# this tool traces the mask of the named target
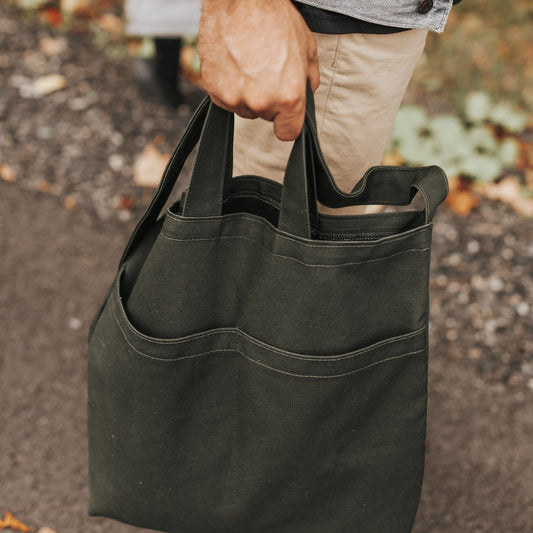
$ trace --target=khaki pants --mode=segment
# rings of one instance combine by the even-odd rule
[[[350,191],[370,166],[380,165],[395,117],[416,64],[423,51],[427,34],[427,30],[411,30],[403,32],[383,35],[349,34],[339,35],[315,34],[317,40],[321,81],[315,97],[318,134],[324,156],[339,188],[346,192]],[[272,124],[260,119],[252,120],[236,117],[235,134],[234,175],[255,174],[281,182],[293,142],[281,142],[275,137]],[[373,210],[363,206],[332,210],[320,205],[321,212],[341,214],[368,212]]]

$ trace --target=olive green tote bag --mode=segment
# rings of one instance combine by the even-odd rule
[[[166,169],[159,188],[125,250],[117,276],[91,330],[88,357],[88,413],[90,492],[89,513],[152,529],[175,533],[408,533],[412,528],[423,480],[428,342],[428,284],[432,218],[447,192],[447,179],[438,167],[414,168],[378,167],[370,169],[351,194],[338,190],[320,153],[310,97],[305,127],[290,156],[283,186],[259,176],[232,176],[233,115],[206,101],[199,107]],[[423,197],[425,209],[356,216],[333,216],[317,213],[317,201],[333,207],[361,204],[408,205],[418,191]],[[160,216],[187,156],[200,139],[198,152],[189,190]]]

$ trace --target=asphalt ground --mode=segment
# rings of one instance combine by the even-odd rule
[[[0,183],[0,314],[1,318],[0,416],[0,512],[9,510],[26,523],[38,527],[48,526],[60,533],[126,533],[140,530],[110,520],[88,517],[86,510],[88,497],[87,472],[85,354],[88,325],[115,272],[120,253],[130,231],[129,225],[101,220],[84,211],[67,211],[59,199],[44,194],[22,190],[14,184]],[[448,342],[433,343],[430,361],[430,384],[426,473],[415,533],[525,533],[533,530],[533,392],[529,387],[488,380],[468,361],[447,357]]]

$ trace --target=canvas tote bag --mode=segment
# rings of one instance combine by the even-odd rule
[[[198,109],[166,169],[159,188],[125,250],[117,276],[91,330],[88,357],[88,422],[90,465],[90,513],[147,528],[176,533],[409,533],[414,520],[423,478],[426,407],[428,284],[432,218],[447,192],[447,179],[438,167],[416,168],[377,167],[370,169],[350,195],[337,189],[321,154],[316,133],[312,103],[309,97],[306,124],[290,155],[283,186],[259,176],[232,177],[233,115],[206,101]],[[424,210],[353,216],[322,215],[316,210],[317,200],[332,207],[365,204],[408,204],[418,191],[426,204]],[[187,157],[200,138],[200,144],[189,190],[159,217]]]

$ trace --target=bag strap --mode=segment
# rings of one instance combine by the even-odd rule
[[[430,223],[438,206],[447,197],[448,183],[444,172],[438,166],[422,167],[393,167],[383,166],[370,168],[350,193],[345,193],[338,188],[328,168],[321,151],[317,135],[313,93],[308,84],[306,119],[302,132],[295,142],[288,162],[283,185],[278,228],[282,231],[305,238],[311,238],[311,222],[316,216],[316,201],[333,208],[372,204],[395,205],[408,205],[418,191],[422,194],[425,204],[425,222]],[[156,221],[169,197],[187,158],[201,138],[197,157],[184,205],[183,216],[190,217],[221,216],[224,186],[232,178],[232,162],[234,115],[212,104],[206,97],[193,115],[183,136],[168,162],[159,186],[150,204],[134,231],[127,245],[120,262],[122,266],[143,235]]]
[[[425,205],[425,223],[431,222],[439,205],[443,202],[448,193],[448,180],[443,170],[436,165],[420,167],[377,166],[369,168],[351,192],[345,193],[338,188],[327,166],[320,148],[313,120],[306,121],[313,147],[314,155],[316,159],[316,180],[317,196],[320,202],[327,207],[336,208],[358,205],[409,205],[418,191],[422,194]]]
[[[234,115],[213,104],[209,107],[206,117],[197,156],[183,207],[183,217],[202,217],[217,216],[221,215],[224,187],[232,177],[233,157]]]
[[[431,223],[437,208],[444,200],[448,193],[448,181],[442,169],[437,166],[415,167],[376,166],[369,169],[350,193],[345,193],[337,189],[335,183],[329,184],[327,176],[319,174],[324,169],[318,169],[317,183],[318,195],[320,202],[329,207],[336,208],[357,205],[409,205],[418,191],[424,199],[425,209],[425,223]]]
[[[296,141],[288,163],[284,181],[278,228],[289,233],[306,238],[310,238],[310,223],[308,219],[312,214],[317,199],[324,205],[334,208],[373,204],[390,205],[409,205],[418,191],[422,194],[425,205],[425,223],[431,223],[438,206],[443,202],[448,193],[448,181],[442,169],[438,166],[414,167],[378,166],[369,169],[350,193],[345,193],[338,188],[325,161],[319,144],[316,125],[313,93],[308,83],[306,119],[300,138],[308,138],[306,142]]]
[[[201,103],[194,113],[180,141],[169,159],[158,187],[152,198],[151,202],[133,232],[124,251],[119,264],[119,270],[143,236],[156,221],[169,198],[187,158],[198,142],[200,138],[210,104],[210,100],[207,96]]]

